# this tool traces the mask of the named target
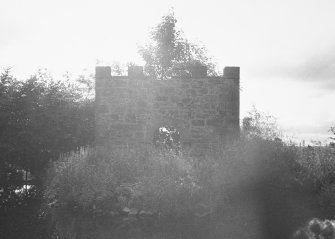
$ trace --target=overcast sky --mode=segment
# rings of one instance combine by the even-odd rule
[[[13,73],[19,78],[24,78],[36,72],[38,68],[46,68],[57,77],[68,71],[74,74],[80,73],[84,68],[93,72],[98,58],[107,64],[117,61],[125,63],[130,61],[143,64],[137,52],[139,46],[144,44],[148,39],[148,33],[173,6],[177,20],[177,25],[191,42],[203,42],[221,70],[225,66],[241,66],[241,114],[243,118],[254,104],[258,109],[277,117],[279,124],[286,133],[298,139],[309,139],[324,140],[329,136],[328,128],[335,123],[335,0],[236,0],[232,1],[216,0],[197,1],[187,0],[180,1],[168,0],[125,0],[119,1],[105,0],[83,1],[59,0],[55,1],[41,0],[0,0],[0,67],[13,67]]]

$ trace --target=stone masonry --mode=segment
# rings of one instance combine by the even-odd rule
[[[173,126],[179,131],[183,148],[189,148],[195,154],[205,151],[218,142],[227,142],[237,137],[239,133],[239,67],[225,67],[223,77],[209,77],[161,80],[149,79],[141,74],[141,68],[128,69],[128,76],[111,76],[111,67],[96,67],[96,104],[95,108],[96,144],[101,146],[105,145],[109,146],[141,144],[152,143],[155,130],[162,126]]]

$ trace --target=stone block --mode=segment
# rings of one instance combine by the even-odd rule
[[[208,93],[208,88],[204,88],[206,87],[199,89],[198,92],[200,95],[204,95]]]
[[[112,87],[126,87],[127,85],[127,80],[119,79],[113,79],[112,77]]]
[[[108,112],[108,108],[107,105],[98,105],[96,108],[96,112],[99,114],[103,114]]]
[[[201,65],[199,62],[199,64],[195,64],[191,65],[190,69],[192,77],[193,78],[202,78],[207,77],[207,67],[205,65]]]
[[[156,101],[168,101],[168,97],[166,96],[156,96]]]
[[[184,83],[183,82],[180,86],[180,88],[185,89],[189,89],[190,88],[190,84]]]
[[[205,120],[192,120],[192,122],[191,122],[193,126],[204,126],[205,124]]]
[[[190,92],[190,93],[192,97],[196,97],[197,95],[197,91],[195,89],[191,89]]]
[[[143,71],[143,67],[141,66],[129,66],[128,69],[128,77],[131,78],[143,78],[144,76]]]
[[[128,123],[136,123],[136,115],[133,113],[127,113],[125,116],[125,122]]]
[[[218,118],[214,118],[206,120],[206,125],[211,126],[220,126],[224,125],[224,119]]]
[[[137,107],[144,108],[146,108],[148,105],[148,103],[144,100],[141,99],[137,101]]]
[[[224,78],[227,79],[240,79],[240,67],[225,67],[224,70]]]
[[[185,98],[181,100],[181,102],[184,106],[189,104],[192,103],[192,99],[190,98]]]
[[[117,114],[111,114],[110,117],[111,120],[116,121],[120,119],[119,115]]]
[[[111,77],[111,67],[107,66],[97,66],[95,70],[95,75],[96,79],[109,78]]]

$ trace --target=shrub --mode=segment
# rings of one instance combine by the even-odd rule
[[[45,194],[51,213],[56,222],[59,232],[65,234],[72,230],[78,230],[73,226],[69,230],[68,225],[74,225],[74,222],[62,224],[63,218],[73,218],[78,221],[78,217],[87,219],[92,223],[85,227],[93,231],[92,225],[96,218],[106,217],[112,220],[115,227],[122,228],[130,223],[135,225],[148,218],[159,218],[163,220],[170,218],[181,218],[192,209],[199,187],[192,175],[191,167],[187,158],[168,151],[156,150],[152,148],[142,149],[130,149],[98,150],[88,148],[79,152],[66,155],[54,165],[50,173],[50,179]],[[112,233],[117,233],[117,229]]]
[[[193,158],[181,153],[177,154],[172,150],[165,150],[154,148],[95,149],[91,148],[63,156],[50,171],[50,177],[45,194],[49,206],[49,210],[56,223],[57,231],[68,238],[81,234],[81,238],[133,237],[138,238],[151,238],[160,234],[162,238],[195,238],[222,238],[222,234],[230,238],[288,238],[303,222],[312,217],[322,217],[333,210],[332,201],[334,193],[332,170],[334,166],[332,152],[325,148],[301,148],[276,140],[263,139],[256,136],[242,138],[229,146],[222,147],[202,158]],[[130,234],[125,233],[126,228]]]
[[[301,179],[305,182],[304,186],[309,188],[314,194],[318,196],[318,203],[324,217],[333,217],[335,214],[335,202],[334,204],[335,196],[335,150],[330,146],[322,146],[312,147],[308,147],[299,149],[299,156],[297,162],[301,165],[302,169]]]
[[[308,199],[312,197],[307,191],[301,190],[301,185],[299,184],[300,166],[297,162],[297,148],[293,146],[287,145],[280,141],[270,140],[265,140],[258,137],[243,139],[226,148],[220,153],[221,157],[215,163],[213,178],[213,185],[215,185],[215,203],[218,216],[218,220],[223,220],[227,225],[226,217],[236,218],[235,223],[231,223],[225,230],[241,233],[239,238],[249,238],[254,234],[256,238],[286,238],[304,221],[314,215],[315,211],[314,201]],[[243,232],[239,232],[241,225],[246,225]]]

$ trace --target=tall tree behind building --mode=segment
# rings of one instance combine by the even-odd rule
[[[191,77],[195,75],[197,70],[198,69],[205,66],[209,75],[218,75],[215,69],[215,65],[208,56],[206,47],[191,43],[183,37],[183,32],[176,29],[176,25],[177,21],[173,12],[162,17],[162,22],[157,25],[151,32],[151,42],[144,46],[140,47],[139,52],[145,62],[145,73],[154,78],[164,80],[173,77]]]

